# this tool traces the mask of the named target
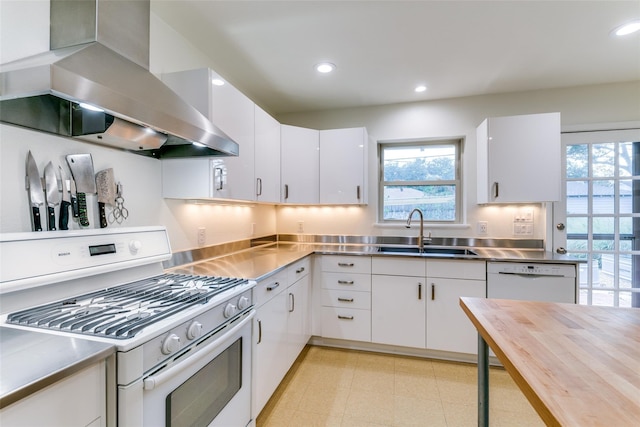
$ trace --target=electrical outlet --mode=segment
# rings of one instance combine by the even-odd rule
[[[200,227],[197,231],[197,237],[198,245],[205,245],[206,241],[206,230],[204,227]]]
[[[303,233],[304,231],[304,222],[302,221],[298,221],[297,224],[297,232],[299,233]]]
[[[477,234],[485,235],[488,234],[488,222],[486,221],[478,221],[477,226]]]
[[[251,226],[251,235],[255,235],[256,233],[256,223],[252,223]]]

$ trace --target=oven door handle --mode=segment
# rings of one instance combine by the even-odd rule
[[[211,353],[218,349],[220,345],[234,335],[248,323],[252,320],[255,314],[255,310],[252,310],[249,314],[236,325],[219,337],[215,338],[214,341],[206,346],[196,354],[188,358],[189,363],[180,363],[157,375],[149,376],[143,380],[143,386],[144,390],[152,390],[178,374],[185,369],[204,358],[209,357]]]

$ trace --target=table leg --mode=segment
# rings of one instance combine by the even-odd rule
[[[489,355],[488,346],[486,342],[480,334],[478,334],[478,427],[489,427]]]

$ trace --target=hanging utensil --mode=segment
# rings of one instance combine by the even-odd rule
[[[86,227],[90,225],[87,208],[86,194],[96,194],[96,188],[93,164],[91,154],[74,154],[65,156],[77,188],[78,209],[80,225]]]
[[[27,178],[27,189],[29,193],[31,208],[32,227],[33,231],[42,231],[40,212],[40,206],[45,203],[42,183],[38,169],[34,158],[30,151],[28,153],[26,166]]]
[[[96,175],[96,183],[98,198],[98,203],[100,223],[100,227],[103,228],[107,227],[107,218],[105,212],[105,205],[115,206],[116,193],[114,176],[112,167],[98,172]]]
[[[58,168],[59,180],[59,184],[61,184],[62,195],[61,200],[59,218],[59,230],[68,230],[69,210],[71,206],[70,193],[70,183],[64,171],[60,165]]]
[[[44,177],[46,193],[47,217],[48,218],[47,225],[48,230],[52,231],[56,231],[55,210],[55,206],[59,205],[61,197],[55,169],[51,161],[49,162],[44,169]]]

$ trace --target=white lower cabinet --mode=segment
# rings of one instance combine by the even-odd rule
[[[426,309],[425,282],[425,260],[394,257],[374,257],[372,261],[372,342],[383,344],[420,348],[425,348]]]
[[[0,423],[4,426],[56,426],[65,427],[78,426],[102,427],[106,425],[106,362],[100,362],[86,368],[4,408],[0,412]]]
[[[253,376],[254,381],[253,418],[259,414],[307,342],[310,336],[309,288],[310,284],[310,259],[307,257],[271,276],[258,282],[254,290],[256,313],[254,320]],[[297,278],[292,284],[289,278]]]
[[[485,261],[416,259],[392,257],[374,257],[372,261],[372,290],[371,294],[372,342],[376,343],[450,352],[477,354],[477,334],[475,328],[459,306],[459,298],[463,296],[478,297],[486,297],[486,265]]]
[[[328,255],[322,257],[321,290],[322,302],[321,313],[322,336],[328,338],[370,342],[371,338],[371,257],[363,256],[346,256]]]
[[[460,353],[477,354],[477,331],[460,306],[460,296],[486,298],[486,261],[427,260],[427,284],[428,288],[426,334],[426,345],[428,349]]]

